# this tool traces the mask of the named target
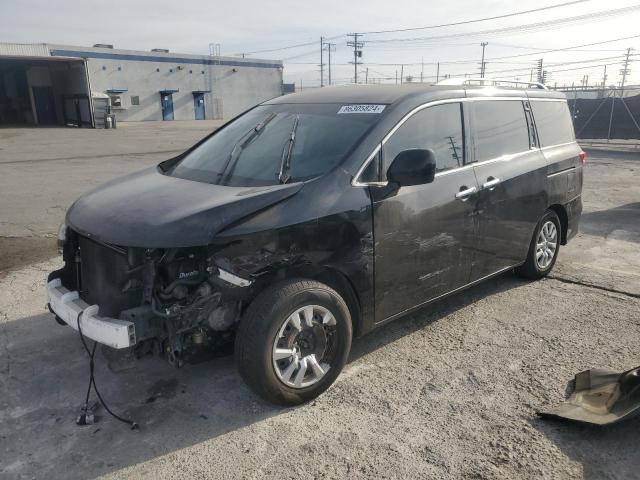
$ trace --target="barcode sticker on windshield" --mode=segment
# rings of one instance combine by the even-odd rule
[[[386,105],[361,104],[362,105],[345,105],[341,107],[337,113],[339,114],[362,113],[372,113],[377,114],[381,113],[384,109]]]

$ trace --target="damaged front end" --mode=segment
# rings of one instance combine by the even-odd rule
[[[81,330],[84,336],[100,343],[112,369],[120,370],[132,365],[133,360],[152,353],[164,356],[172,366],[180,367],[185,361],[194,363],[230,350],[236,325],[243,307],[251,293],[252,280],[243,278],[219,267],[215,261],[213,247],[161,248],[124,247],[96,241],[66,228],[63,250],[64,267],[51,273],[48,280],[49,306],[59,321]]]

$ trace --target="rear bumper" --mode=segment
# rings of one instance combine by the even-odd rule
[[[47,283],[47,293],[49,305],[53,312],[68,325],[77,330],[78,326],[78,316],[82,313],[79,321],[83,336],[100,343],[116,349],[128,348],[135,345],[136,341],[135,328],[134,323],[112,318],[99,316],[99,306],[88,304],[81,299],[77,291],[70,291],[63,286],[60,279],[56,278]]]

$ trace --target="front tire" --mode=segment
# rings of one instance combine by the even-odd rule
[[[553,269],[560,249],[561,229],[561,224],[558,216],[553,210],[547,210],[536,226],[529,248],[527,258],[524,264],[514,270],[518,275],[529,279],[539,279],[544,277]]]
[[[276,284],[262,292],[250,305],[241,321],[236,335],[235,354],[238,371],[250,388],[267,401],[282,405],[296,405],[313,399],[326,390],[335,380],[347,361],[352,339],[352,323],[347,304],[336,291],[320,282],[296,279]]]

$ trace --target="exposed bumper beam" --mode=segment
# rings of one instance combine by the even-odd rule
[[[70,291],[62,285],[60,279],[52,279],[47,286],[48,301],[51,308],[61,320],[76,330],[78,329],[78,317],[81,312],[80,325],[83,335],[87,338],[116,349],[128,348],[136,344],[135,326],[132,322],[106,317],[99,316],[99,305],[89,305],[80,298],[77,291]]]

